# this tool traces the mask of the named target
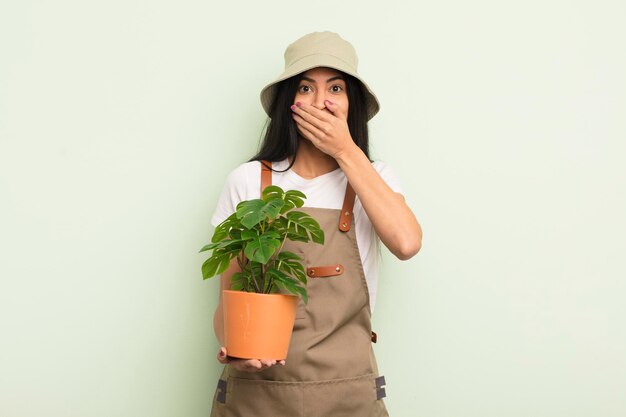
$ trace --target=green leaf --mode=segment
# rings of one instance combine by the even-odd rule
[[[255,200],[245,201],[239,204],[237,208],[237,216],[246,228],[251,229],[258,224],[265,220],[273,220],[278,217],[285,203],[281,198],[274,198],[267,201],[257,199]]]
[[[258,199],[243,201],[237,205],[236,217],[237,217],[245,228],[250,229],[264,220],[265,216],[263,209],[265,204],[262,200]]]
[[[302,297],[304,303],[307,304],[308,302],[308,295],[307,291],[304,287],[300,286],[296,286],[295,288],[295,292]]]
[[[243,275],[241,272],[237,272],[232,275],[231,280],[231,290],[240,291],[244,290],[244,282],[245,280]]]
[[[284,213],[289,210],[293,208],[298,208],[304,206],[304,199],[306,199],[306,195],[299,191],[295,190],[290,190],[285,193],[284,199],[286,203],[285,207],[289,207],[286,211],[284,207],[282,213]]]
[[[226,219],[216,227],[215,231],[211,240],[213,243],[218,242],[225,238],[225,237],[229,236],[229,232],[231,228],[236,227],[239,223],[235,213],[234,213]]]
[[[218,246],[219,246],[219,241],[218,243],[214,243],[208,244],[202,247],[199,252],[202,252],[214,249],[215,248]]]
[[[269,220],[273,220],[277,218],[281,212],[281,210],[286,202],[281,199],[273,199],[266,202],[265,206],[262,209],[266,215]]]
[[[297,281],[283,272],[275,268],[268,268],[266,271],[266,275],[276,282],[288,282],[292,284],[293,285],[297,285]]]
[[[260,278],[262,274],[262,264],[258,262],[252,261],[250,261],[245,264],[244,270],[248,275],[253,276],[256,278]]]
[[[261,285],[263,271],[262,270],[262,266],[259,262],[249,261],[244,265],[243,274],[243,290],[250,292],[257,292],[256,287]],[[253,281],[257,283],[257,285],[254,284]]]
[[[271,257],[281,245],[280,235],[274,231],[271,230],[263,234],[256,236],[248,242],[244,249],[244,252],[247,258],[253,261],[259,262],[265,265]]]
[[[305,194],[296,190],[283,191],[280,187],[273,185],[267,187],[263,192],[262,199],[268,202],[275,199],[283,201],[283,204],[280,209],[280,214],[283,214],[295,208],[302,207],[306,198]]]
[[[290,293],[296,295],[300,295],[305,303],[309,302],[308,301],[308,295],[306,289],[295,279],[274,268],[269,268],[266,272],[273,280],[274,285],[285,290]]]
[[[234,258],[239,251],[218,252],[216,255],[215,253],[208,259],[203,263],[202,268],[203,279],[207,279],[219,274],[223,273],[228,267],[232,258]]]
[[[284,199],[285,192],[279,187],[275,185],[270,185],[263,190],[262,194],[262,198],[264,201],[268,201],[273,199],[277,199],[282,200]]]
[[[284,251],[278,254],[276,258],[276,265],[277,269],[283,272],[288,275],[296,278],[304,284],[306,285],[307,279],[305,269],[301,262],[302,259],[297,255],[291,252]]]
[[[242,233],[242,229],[238,229],[232,228],[229,232],[229,237],[233,240],[240,240],[242,239],[241,235]]]
[[[288,251],[282,251],[284,252],[280,252],[277,256],[277,260],[284,261],[301,261],[302,259],[300,256],[292,252]]]
[[[243,249],[243,246],[241,242],[220,242],[220,244],[229,244],[228,246],[216,248],[209,259],[204,262],[202,267],[204,280],[215,275],[220,274],[225,271],[231,260],[240,254]]]
[[[270,227],[270,230],[274,230],[282,236],[286,236],[286,238],[293,241],[308,242],[310,241],[309,235],[306,229],[298,227],[294,224],[289,225],[289,220],[283,216],[273,221]]]
[[[227,239],[229,240],[222,240],[222,241],[205,245],[200,251],[201,252],[212,249],[217,251],[220,250],[239,250],[243,249],[242,239],[236,240]]]
[[[322,244],[324,243],[324,233],[319,224],[319,223],[306,213],[298,211],[292,211],[285,215],[290,222],[289,231],[299,237],[304,236],[308,234],[315,243]]]
[[[258,237],[260,231],[256,230],[252,229],[254,230],[244,230],[241,232],[241,236],[242,240],[247,241],[254,239]]]

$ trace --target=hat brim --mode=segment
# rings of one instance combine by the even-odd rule
[[[266,113],[271,117],[270,113],[271,107],[276,95],[277,84],[289,78],[314,68],[323,67],[332,68],[350,75],[356,78],[363,86],[365,90],[366,98],[367,120],[370,120],[379,110],[380,106],[377,98],[369,86],[365,83],[351,66],[344,61],[332,55],[324,54],[314,54],[303,57],[288,68],[276,79],[264,87],[261,91],[260,95],[261,103]]]

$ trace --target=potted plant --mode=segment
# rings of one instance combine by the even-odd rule
[[[306,213],[296,210],[304,204],[305,195],[297,190],[283,191],[280,187],[272,185],[265,188],[260,199],[247,200],[239,203],[234,213],[216,227],[210,244],[204,246],[199,252],[212,250],[212,254],[202,265],[203,278],[207,279],[224,272],[234,258],[241,269],[232,275],[231,290],[223,290],[224,326],[227,352],[231,356],[245,358],[259,358],[286,359],[299,295],[306,304],[308,300],[306,287],[307,279],[302,260],[297,254],[281,250],[287,240],[323,244],[325,235],[318,222]]]

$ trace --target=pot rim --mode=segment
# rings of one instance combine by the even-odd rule
[[[251,292],[236,290],[222,290],[223,293],[229,293],[233,294],[237,293],[242,294],[253,296],[268,297],[282,296],[283,297],[291,297],[298,298],[298,296],[297,295],[289,294],[275,293],[267,294],[261,293]]]

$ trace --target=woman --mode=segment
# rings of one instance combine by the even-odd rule
[[[224,347],[218,354],[218,360],[227,365],[219,381],[211,416],[386,416],[384,380],[378,373],[370,342],[375,339],[370,327],[371,309],[375,300],[378,264],[377,243],[379,238],[399,260],[410,259],[421,247],[421,227],[399,191],[398,180],[386,164],[369,160],[367,121],[377,113],[379,105],[375,96],[357,74],[357,57],[353,46],[334,33],[322,32],[307,35],[290,44],[285,53],[285,72],[261,91],[261,102],[270,119],[261,150],[251,161],[238,167],[230,174],[212,221],[215,226],[232,213],[239,201],[258,198],[261,189],[272,183],[284,189],[298,189],[308,196],[303,210],[310,212],[324,229],[326,240],[324,246],[290,241],[283,249],[299,253],[307,266],[315,271],[308,283],[309,303],[299,307],[287,361],[277,361],[271,358],[244,360],[228,357]],[[216,336],[223,346],[222,308],[221,298],[213,320]],[[230,288],[230,277],[238,268],[234,261],[221,278],[221,289]]]

